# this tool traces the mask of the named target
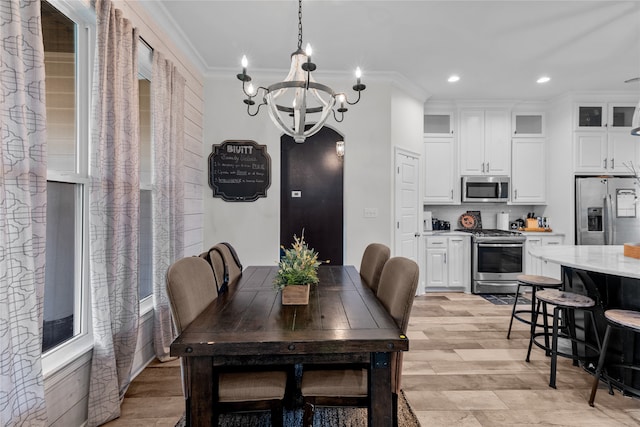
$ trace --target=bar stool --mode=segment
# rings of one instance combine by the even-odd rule
[[[530,325],[533,333],[533,325],[532,323],[534,315],[537,311],[536,302],[536,291],[545,288],[558,288],[562,286],[563,282],[559,280],[550,277],[535,275],[518,275],[517,278],[518,283],[515,295],[507,337],[509,340],[514,318],[519,321],[524,323]],[[516,307],[521,287],[531,287],[531,308],[517,310]],[[525,313],[529,314],[529,320],[519,315]]]
[[[611,331],[614,328],[622,329],[636,333],[640,332],[640,312],[636,311],[615,309],[606,310],[604,314],[607,321],[607,326],[602,345],[602,350],[598,362],[589,400],[589,405],[593,407],[595,397],[599,383],[602,374]],[[616,367],[640,371],[640,366],[629,364],[613,364],[612,367]],[[640,394],[640,391],[632,387],[623,387],[623,389],[628,389],[636,394]],[[613,392],[610,381],[606,380],[609,384],[610,393],[613,394]]]
[[[594,316],[592,310],[596,305],[595,301],[587,296],[555,289],[545,289],[537,292],[537,300],[542,303],[543,311],[546,315],[547,303],[553,305],[553,326],[551,334],[551,348],[549,349],[548,344],[542,345],[534,339],[539,336],[544,336],[546,341],[549,335],[549,329],[545,315],[544,320],[544,331],[540,333],[535,332],[539,310],[534,313],[533,324],[526,361],[529,361],[531,350],[534,343],[551,355],[550,381],[549,386],[556,389],[556,378],[557,356],[570,358],[577,362],[579,357],[576,351],[576,344],[581,344],[585,346],[585,358],[589,358],[587,354],[588,349],[601,356],[601,347]],[[597,348],[585,340],[578,339],[572,332],[575,325],[567,324],[567,332],[561,332],[559,326],[561,309],[565,314],[569,323],[575,310],[581,310],[589,314],[596,337]],[[571,340],[573,349],[572,353],[566,353],[558,351],[558,338]]]

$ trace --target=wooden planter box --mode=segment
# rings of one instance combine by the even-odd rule
[[[310,287],[309,283],[304,285],[288,285],[283,288],[281,292],[282,294],[282,305],[307,305],[309,301],[309,291]]]

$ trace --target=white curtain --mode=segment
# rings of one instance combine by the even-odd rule
[[[139,205],[139,135],[138,66],[137,55],[138,33],[110,0],[96,0],[97,40],[93,95],[93,128],[90,169],[91,185],[89,199],[90,259],[92,310],[94,345],[91,370],[88,409],[88,426],[99,425],[120,415],[120,404],[129,385],[137,338],[139,313],[138,277]]]
[[[184,209],[184,168],[183,161],[184,139],[184,96],[185,80],[170,61],[165,59],[162,54],[154,50],[153,69],[151,85],[153,132],[153,190],[152,194],[153,206],[153,231],[154,241],[153,245],[154,283],[153,293],[154,311],[154,343],[156,355],[162,361],[169,360],[169,347],[174,337],[172,326],[170,309],[165,286],[165,275],[170,264],[177,259],[183,257],[184,247],[183,237],[184,231],[183,213]]]
[[[43,426],[47,423],[41,360],[45,258],[46,216],[46,120],[44,51],[41,27],[39,1],[3,0],[0,9],[0,132],[2,142],[0,149],[2,160],[0,168],[0,426]]]

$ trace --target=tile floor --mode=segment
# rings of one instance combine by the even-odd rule
[[[410,350],[404,357],[403,374],[403,389],[423,427],[452,426],[631,426],[640,426],[640,400],[622,396],[619,392],[611,397],[603,386],[599,389],[595,408],[589,407],[587,401],[592,377],[580,368],[572,366],[571,360],[560,358],[557,376],[557,390],[548,387],[549,361],[541,349],[534,347],[530,363],[525,362],[529,334],[526,325],[515,321],[510,341],[506,337],[511,307],[506,305],[495,305],[479,296],[459,293],[442,293],[416,297],[409,326]],[[184,402],[181,391],[179,362],[164,363],[153,362],[132,382],[122,406],[122,417],[106,425],[110,427],[173,427],[184,410]]]
[[[622,396],[619,392],[612,397],[602,385],[597,394],[595,408],[589,407],[587,402],[592,377],[580,367],[574,367],[569,359],[559,358],[556,390],[548,387],[550,361],[541,349],[534,347],[530,363],[525,362],[528,340],[528,326],[515,321],[510,340],[506,339],[511,307],[506,305],[495,305],[478,296],[459,293],[435,293],[416,297],[407,334],[410,340],[410,351],[405,355],[403,369],[403,389],[422,426],[522,426],[526,425],[583,426],[640,426],[640,400]]]

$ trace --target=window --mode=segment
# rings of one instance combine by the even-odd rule
[[[46,275],[44,308],[43,353],[74,336],[76,266],[75,257],[68,254],[74,254],[77,239],[76,226],[77,218],[76,213],[78,207],[76,193],[82,189],[75,184],[49,181],[47,185],[47,218]]]
[[[90,54],[90,24],[85,23],[76,10],[69,10],[69,3],[55,0],[41,2],[43,40],[45,52],[48,169],[47,174],[47,230],[43,333],[43,364],[45,375],[60,366],[77,352],[86,351],[92,343],[88,313],[89,302],[88,281],[86,275],[87,255],[85,250],[87,238],[86,215],[86,194],[88,182],[88,158],[90,91],[89,69],[92,58]]]
[[[46,260],[43,335],[43,365],[45,376],[61,367],[80,354],[89,350],[93,344],[91,333],[88,258],[88,205],[90,120],[95,14],[87,3],[62,0],[42,0],[41,5],[45,60],[48,146],[47,195],[48,199]],[[150,78],[151,74],[151,49],[142,42],[139,53],[141,138],[140,157],[140,239],[139,256],[140,298],[145,304],[140,313],[150,310],[152,289],[151,158],[152,143]]]
[[[139,297],[141,301],[151,296],[153,288],[152,250],[153,246],[152,221],[152,194],[151,190],[152,180],[152,130],[151,107],[151,87],[150,80],[152,69],[152,50],[144,41],[140,40],[138,49],[139,67],[139,105],[140,127],[140,195],[139,240]],[[140,310],[141,314],[151,309],[152,302],[150,298],[148,303],[143,305]]]

